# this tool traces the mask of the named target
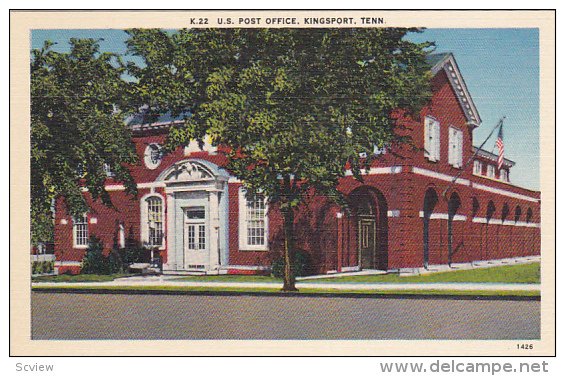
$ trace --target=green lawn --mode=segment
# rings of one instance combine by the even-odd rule
[[[457,282],[480,283],[540,283],[540,263],[534,263],[502,266],[455,271],[433,273],[425,275],[413,276],[400,276],[396,274],[371,275],[351,276],[334,277],[300,281],[306,283],[417,283],[434,283]],[[216,275],[212,276],[192,276],[180,277],[174,280],[180,281],[211,282],[281,282],[281,280],[268,276],[240,275]]]
[[[471,283],[540,283],[540,263],[535,263],[503,266],[456,271],[434,273],[417,276],[400,276],[396,274],[348,276],[299,281],[305,283],[424,283],[466,282]],[[207,276],[187,276],[175,278],[174,281],[201,282],[264,282],[281,283],[283,280],[268,276],[246,275],[211,275]],[[132,274],[92,275],[84,275],[66,275],[33,277],[32,282],[100,282],[111,281],[117,278],[130,276]]]
[[[396,274],[373,275],[347,276],[336,278],[329,278],[319,279],[308,281],[314,283],[330,282],[345,283],[443,283],[447,282],[474,283],[540,283],[540,263],[536,263],[522,264],[455,271],[433,273],[424,275],[414,276],[400,276]]]
[[[298,293],[303,294],[349,294],[356,295],[360,294],[365,295],[426,295],[430,296],[437,295],[466,296],[540,296],[540,291],[517,290],[513,291],[481,290],[469,290],[465,291],[453,290],[438,290],[431,288],[427,290],[359,290],[353,289],[343,290],[331,289],[301,288]],[[236,288],[214,287],[172,286],[106,286],[102,287],[92,286],[80,286],[79,290],[107,291],[109,294],[113,291],[138,291],[151,292],[153,291],[157,293],[166,291],[171,292],[200,292],[204,293],[208,292],[212,293],[216,292],[227,293],[277,293],[284,297],[285,293],[281,292],[279,288]],[[58,290],[68,290],[71,294],[77,287],[62,285],[55,288]],[[48,290],[52,290],[52,287],[38,286],[33,286],[32,291]]]
[[[130,274],[116,273],[118,274],[100,275],[90,274],[86,274],[70,275],[66,274],[50,276],[44,276],[32,277],[32,282],[104,282],[111,281],[117,278],[132,276],[134,274]]]

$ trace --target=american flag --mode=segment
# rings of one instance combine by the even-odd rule
[[[503,134],[503,130],[502,123],[499,129],[498,136],[496,141],[496,145],[498,149],[498,169],[500,170],[502,167],[504,159],[504,149]]]

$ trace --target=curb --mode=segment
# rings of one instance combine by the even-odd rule
[[[503,295],[486,295],[468,294],[462,295],[440,294],[425,294],[401,293],[393,292],[389,294],[377,293],[373,294],[369,293],[324,293],[276,292],[262,292],[252,291],[248,292],[240,291],[195,291],[144,289],[146,290],[90,288],[86,289],[76,288],[32,288],[32,292],[39,293],[82,294],[104,294],[127,295],[171,295],[204,296],[253,296],[284,297],[294,297],[305,298],[309,297],[324,298],[341,298],[364,299],[411,299],[444,300],[477,300],[508,301],[541,301],[541,296]]]

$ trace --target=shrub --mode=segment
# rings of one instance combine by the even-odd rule
[[[54,262],[52,261],[32,261],[31,266],[32,274],[36,275],[37,274],[48,274],[53,272],[54,270]]]
[[[117,252],[113,251],[106,255],[104,253],[103,243],[99,239],[94,236],[91,236],[87,250],[82,262],[82,266],[81,273],[86,274],[110,274],[117,273],[123,270],[123,263],[120,256]]]
[[[130,265],[134,263],[143,262],[145,253],[148,251],[141,246],[140,246],[134,242],[129,242],[125,248],[119,250],[120,255],[122,261],[125,266]]]
[[[292,261],[291,268],[292,272],[295,277],[310,275],[312,272],[311,260],[310,255],[306,252],[298,250],[294,252],[293,263]],[[272,275],[277,278],[284,278],[284,257],[279,257],[273,261],[271,268]]]

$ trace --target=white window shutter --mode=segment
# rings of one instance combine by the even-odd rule
[[[426,118],[424,126],[424,155],[428,158],[430,158],[432,153],[430,139],[430,134],[431,130],[430,130],[432,122],[430,118]]]
[[[457,134],[457,163],[458,167],[462,167],[463,163],[463,133],[462,131],[458,131]]]
[[[438,121],[434,122],[434,133],[435,153],[435,160],[438,161],[440,160],[440,125]]]
[[[455,129],[450,127],[449,130],[448,152],[448,162],[451,166],[455,164],[455,160],[454,156],[455,152],[454,148],[456,147],[455,140]]]

